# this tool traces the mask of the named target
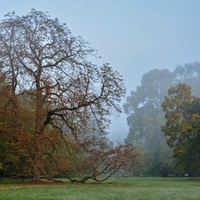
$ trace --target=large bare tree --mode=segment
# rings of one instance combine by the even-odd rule
[[[40,181],[40,175],[45,173],[42,163],[45,162],[42,152],[44,148],[41,145],[41,137],[52,130],[57,130],[61,135],[68,134],[77,141],[80,141],[85,133],[91,132],[97,129],[101,135],[105,135],[110,122],[109,117],[114,111],[121,112],[119,104],[120,100],[125,94],[125,89],[122,77],[118,72],[113,70],[107,63],[102,66],[98,66],[89,61],[90,56],[96,56],[96,51],[80,37],[73,36],[68,28],[65,24],[61,24],[58,19],[51,19],[47,13],[37,11],[33,9],[29,14],[21,17],[17,15],[13,12],[6,15],[4,20],[0,24],[0,60],[3,64],[1,72],[6,73],[6,84],[11,87],[11,91],[14,96],[19,96],[24,105],[28,107],[30,113],[32,113],[30,118],[33,122],[32,134],[33,136],[29,162],[36,181]],[[13,108],[17,111],[17,102]],[[55,148],[54,143],[51,148]],[[18,116],[16,111],[16,118]]]

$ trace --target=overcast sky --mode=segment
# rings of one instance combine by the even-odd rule
[[[10,12],[14,11],[19,15],[25,15],[30,12],[32,8],[41,11],[48,11],[50,16],[53,18],[57,17],[61,22],[65,23],[75,36],[79,35],[97,49],[102,59],[94,61],[98,64],[109,63],[118,71],[123,75],[127,89],[127,95],[139,85],[143,74],[154,68],[162,69],[167,68],[171,71],[178,65],[182,65],[186,63],[200,61],[200,0],[0,0],[0,19],[3,19],[4,15]],[[113,121],[111,128],[111,138],[123,139],[126,136],[128,129],[124,115],[118,119]]]

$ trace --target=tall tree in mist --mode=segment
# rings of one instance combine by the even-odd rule
[[[172,73],[174,77],[174,83],[175,85],[179,83],[184,83],[190,86],[192,90],[193,95],[200,97],[200,92],[199,88],[200,82],[200,63],[198,62],[194,62],[196,63],[188,63],[182,66],[180,65],[178,65]]]
[[[143,149],[144,161],[147,168],[147,173],[154,175],[158,175],[163,173],[170,167],[171,163],[171,157],[172,155],[170,150],[166,144],[166,140],[163,135],[161,131],[161,127],[164,123],[164,114],[161,107],[164,97],[167,92],[168,87],[172,85],[172,78],[171,73],[167,70],[160,70],[156,69],[148,72],[149,73],[144,74],[141,81],[141,85],[136,88],[136,90],[131,92],[131,96],[127,97],[127,103],[124,104],[124,109],[126,114],[128,115],[127,120],[129,128],[129,133],[126,139],[126,143],[140,144]]]

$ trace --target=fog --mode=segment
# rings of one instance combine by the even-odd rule
[[[3,19],[3,16],[9,12],[14,11],[19,15],[26,14],[33,8],[43,11],[48,11],[51,17],[57,17],[61,22],[66,23],[74,35],[80,36],[98,50],[101,59],[97,59],[93,58],[93,62],[99,65],[105,63],[109,63],[116,70],[120,72],[123,76],[127,90],[127,95],[139,85],[143,74],[154,68],[162,69],[166,68],[171,71],[178,65],[182,65],[186,63],[199,61],[200,43],[200,28],[199,21],[200,15],[199,11],[200,5],[200,0],[169,0],[165,1],[161,0],[72,0],[20,0],[20,2],[15,0],[0,0],[0,18]],[[122,113],[118,118],[112,116],[112,123],[109,136],[113,140],[123,140],[126,136],[128,132],[128,127],[126,123],[126,115]],[[123,99],[121,106],[127,100]]]

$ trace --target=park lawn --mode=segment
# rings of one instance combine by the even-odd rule
[[[107,182],[100,184],[89,183],[85,184],[70,184],[72,183],[58,184],[53,183],[51,184],[26,184],[18,183],[14,181],[7,180],[0,180],[0,200],[67,200],[185,200],[200,199],[200,179],[182,178],[163,178],[141,177],[130,177],[128,178],[123,178],[113,183]]]

